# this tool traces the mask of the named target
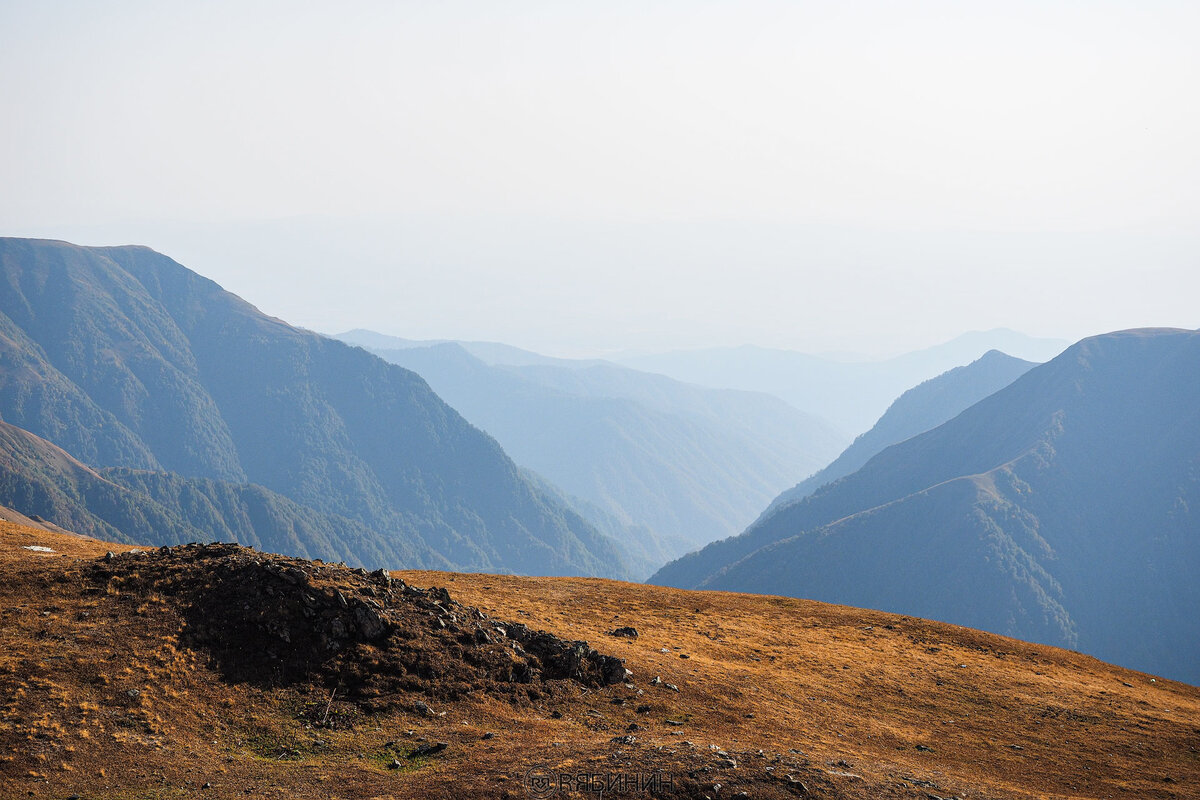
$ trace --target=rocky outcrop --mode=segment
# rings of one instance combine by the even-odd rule
[[[597,652],[585,642],[565,640],[546,632],[492,618],[478,609],[455,602],[445,588],[415,588],[379,569],[375,572],[264,554],[233,544],[192,544],[103,557],[90,566],[90,579],[124,593],[160,596],[181,616],[181,641],[209,654],[229,680],[264,685],[288,685],[302,680],[320,682],[362,702],[390,704],[413,692],[449,699],[476,691],[523,693],[534,698],[555,682],[570,681],[593,687],[623,682],[629,674],[620,659]]]

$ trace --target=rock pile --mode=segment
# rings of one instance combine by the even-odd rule
[[[107,556],[91,565],[91,580],[111,586],[123,594],[159,595],[182,617],[181,641],[208,652],[228,679],[267,686],[316,681],[362,703],[388,705],[405,702],[399,695],[410,692],[451,699],[476,691],[506,692],[535,698],[557,681],[570,681],[601,687],[627,680],[622,660],[596,651],[583,641],[568,641],[525,625],[503,622],[453,600],[446,588],[416,588],[386,574],[264,554],[232,544],[189,545]]]

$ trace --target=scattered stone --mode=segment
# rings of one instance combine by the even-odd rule
[[[690,655],[689,655],[685,653],[681,653],[680,655],[679,653],[679,658],[684,659],[690,659]]]
[[[386,766],[390,769],[398,769],[403,766],[401,762],[396,759],[394,759]]]
[[[624,627],[619,627],[609,632],[609,636],[620,637],[624,637],[633,639],[637,639],[639,635],[637,630],[631,626],[622,626]]]
[[[632,735],[624,735],[622,736],[617,736],[610,739],[610,742],[620,744],[631,745],[635,743],[636,737]]]
[[[785,776],[785,781],[788,786],[793,789],[800,792],[802,794],[808,794],[808,789],[804,783],[790,774]]]
[[[494,732],[489,732],[484,733],[481,738],[484,740],[492,740],[495,736]]]
[[[553,719],[560,719],[564,716],[560,711],[555,710],[550,713],[550,717]]]
[[[645,704],[637,706],[636,713],[642,714],[646,714],[652,712],[652,706]]]
[[[921,744],[915,746],[916,751],[927,752],[932,752],[932,748]]]
[[[445,742],[438,742],[434,743],[428,743],[420,745],[408,756],[411,758],[422,757],[437,754],[443,752],[449,745]]]

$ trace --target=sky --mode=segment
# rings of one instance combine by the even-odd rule
[[[964,331],[1004,327],[1065,340],[1138,325],[1200,327],[1200,47],[1200,3],[1145,0],[1134,2],[758,2],[260,2],[0,2],[0,235],[58,238],[85,244],[145,243],[292,323],[331,333],[362,326],[402,337],[498,340],[559,356],[744,344],[822,351],[896,352],[942,342]]]

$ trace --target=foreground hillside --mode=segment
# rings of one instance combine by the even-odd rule
[[[766,592],[906,613],[1080,650],[1114,662],[1200,684],[1200,516],[1200,331],[1148,329],[1119,332],[1085,339],[940,426],[881,451],[857,471],[767,515],[740,536],[719,542],[664,567],[651,581],[680,587]]]
[[[651,783],[659,797],[848,798],[1185,798],[1200,791],[1200,689],[1107,665],[1082,655],[917,619],[791,599],[680,590],[598,580],[407,572],[388,577],[218,545],[129,554],[123,547],[0,521],[0,797],[411,798],[597,796],[546,792],[564,775],[622,776]],[[636,639],[608,635],[621,625],[637,628]],[[577,649],[537,629],[593,645]],[[604,797],[640,796],[630,783]],[[449,594],[407,588],[412,585],[449,587]]]
[[[170,510],[184,510],[183,521],[210,531],[244,528],[248,517],[235,518],[250,500],[283,509],[276,495],[317,512],[308,537],[288,553],[326,553],[329,540],[340,539],[353,562],[546,574],[629,575],[613,542],[529,482],[498,445],[443,402],[418,375],[355,348],[288,325],[161,254],[144,247],[80,247],[63,242],[0,238],[0,419],[52,443],[89,467],[152,471],[157,475],[127,475],[122,481]],[[340,517],[352,520],[350,537],[338,536]],[[197,503],[177,502],[182,493],[207,495]],[[86,506],[76,516],[105,516],[101,508]],[[274,534],[251,523],[260,541]],[[185,511],[193,505],[203,514],[193,519]]]

